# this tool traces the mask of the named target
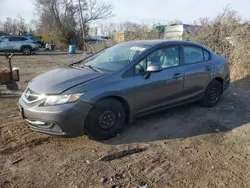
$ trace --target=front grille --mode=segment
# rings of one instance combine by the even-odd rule
[[[29,89],[27,89],[24,95],[27,100],[30,101],[34,101],[38,99],[39,98],[39,94]]]

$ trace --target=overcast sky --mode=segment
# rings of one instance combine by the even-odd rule
[[[238,11],[245,19],[250,19],[250,0],[106,0],[112,2],[115,8],[114,12],[116,16],[112,19],[115,21],[124,21],[141,22],[142,20],[151,21],[170,21],[176,19],[181,20],[185,23],[190,23],[196,20],[200,17],[213,17],[220,12],[221,12],[226,5],[230,4],[233,9]],[[0,18],[2,21],[7,17],[16,17],[20,14],[28,22],[32,19],[34,19],[35,9],[33,4],[33,0],[0,0]]]

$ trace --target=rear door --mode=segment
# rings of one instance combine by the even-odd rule
[[[183,95],[187,98],[195,97],[198,95],[202,95],[205,90],[212,77],[214,67],[211,60],[211,53],[206,50],[198,46],[192,45],[183,45],[182,48],[183,58],[185,70],[184,84]]]
[[[181,97],[183,88],[183,82],[184,70],[180,60],[180,49],[179,45],[174,45],[172,46],[167,46],[156,50],[146,57],[135,66],[134,84],[135,84],[135,103],[136,108],[135,110],[138,115],[152,111],[158,108],[161,108],[170,104],[176,101]],[[147,66],[153,63],[161,64],[162,70],[158,72],[152,72],[147,80],[144,76],[147,68]]]
[[[10,41],[11,39],[11,46],[13,50],[20,50],[21,46],[26,43],[23,42],[27,40],[27,38],[23,37],[19,36],[21,37],[11,37]]]

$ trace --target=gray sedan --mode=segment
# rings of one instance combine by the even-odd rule
[[[87,133],[92,139],[103,140],[111,138],[117,135],[125,126],[133,121],[137,117],[169,108],[175,106],[196,101],[201,101],[206,107],[213,107],[219,100],[225,89],[228,88],[230,81],[230,73],[228,63],[225,58],[220,57],[210,50],[205,47],[195,43],[182,41],[147,40],[145,41],[135,41],[119,44],[106,49],[86,58],[80,62],[42,74],[31,81],[19,101],[19,109],[22,116],[29,124],[33,130],[54,135],[64,136],[65,135],[77,135]]]

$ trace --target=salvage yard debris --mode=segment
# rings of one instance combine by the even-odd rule
[[[103,161],[107,162],[110,161],[124,157],[130,155],[142,152],[147,150],[147,148],[133,148],[135,149],[121,150],[123,151],[112,153],[114,154],[107,155],[101,158],[100,160]]]

